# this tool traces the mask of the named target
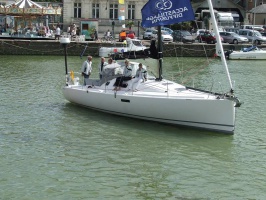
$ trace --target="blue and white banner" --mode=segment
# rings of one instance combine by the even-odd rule
[[[142,23],[141,25],[146,28],[146,27],[150,27],[168,25],[177,23],[185,21],[190,21],[195,20],[195,17],[194,12],[192,8],[190,0],[149,0],[144,6],[141,11],[142,13]]]

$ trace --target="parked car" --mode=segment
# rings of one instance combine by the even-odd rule
[[[173,33],[173,30],[169,28],[165,27],[161,27],[161,30],[167,31],[170,35],[171,34]]]
[[[143,39],[151,39],[152,37],[152,32],[156,29],[146,29],[144,33],[143,34]]]
[[[261,32],[262,37],[263,36],[266,36],[266,32]]]
[[[197,36],[201,33],[199,32],[204,32],[208,30],[205,29],[198,29],[196,32],[196,36]]]
[[[126,37],[133,39],[135,38],[135,32],[131,30],[127,29],[129,30],[125,29],[127,30],[122,30],[119,34],[119,40],[120,42],[126,40]]]
[[[169,42],[173,42],[173,37],[166,31],[162,30],[161,32],[162,42],[168,43]],[[157,39],[157,32],[159,31],[155,30],[152,32],[152,38]]]
[[[216,43],[216,38],[213,33],[205,30],[206,31],[199,31],[199,35],[196,37],[196,41],[197,39],[200,43],[203,42],[209,43],[213,44]]]
[[[224,42],[229,43],[237,44],[240,43],[248,43],[248,39],[245,37],[239,35],[233,32],[220,32],[220,36],[223,38]]]
[[[191,33],[185,30],[174,30],[172,34],[173,40],[174,42],[178,41],[176,42],[191,43],[195,42],[195,40],[193,36],[192,37]]]
[[[255,30],[245,29],[240,29],[239,31],[239,35],[242,36],[246,37],[249,41],[255,43],[253,44],[260,45],[261,43],[265,43],[266,41],[266,37],[262,36],[260,32]]]

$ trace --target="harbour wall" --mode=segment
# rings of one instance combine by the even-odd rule
[[[51,40],[0,40],[0,55],[60,55],[60,56],[64,55],[64,49],[62,45],[59,41]],[[213,57],[215,54],[215,45],[213,44],[195,43],[191,44],[173,43],[163,44],[163,57],[207,57]],[[91,41],[84,42],[72,42],[67,45],[67,54],[70,56],[78,56],[82,54],[87,55],[98,56],[100,46],[101,47],[120,47],[124,45],[120,42],[116,42],[115,44],[107,43],[108,42],[103,43]],[[223,44],[225,51],[229,49],[233,49],[238,50],[242,48],[247,46],[247,44],[229,45],[231,44]],[[145,46],[149,46],[149,41],[144,41]]]

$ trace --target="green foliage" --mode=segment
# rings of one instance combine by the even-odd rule
[[[129,27],[130,30],[133,25],[134,27],[134,22],[132,21],[128,21],[130,22],[126,23],[126,27]]]
[[[181,22],[183,23],[179,23],[172,25],[171,24],[171,29],[174,30],[191,30],[192,28],[192,22]]]

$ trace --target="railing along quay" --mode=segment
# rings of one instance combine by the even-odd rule
[[[63,56],[63,48],[58,40],[20,40],[0,39],[0,55],[58,55]],[[164,57],[206,57],[206,53],[208,57],[213,57],[215,54],[215,44],[195,43],[191,44],[175,43],[163,44]],[[124,43],[120,42],[110,42],[88,41],[72,41],[67,47],[67,52],[69,56],[79,56],[85,49],[84,55],[98,56],[99,51],[100,47],[122,47]],[[252,44],[239,44],[235,45],[231,44],[223,44],[225,51],[231,49],[239,50],[244,47],[250,46]],[[146,46],[149,47],[149,41],[143,41]],[[266,44],[262,45],[259,45],[260,48],[266,48]]]

